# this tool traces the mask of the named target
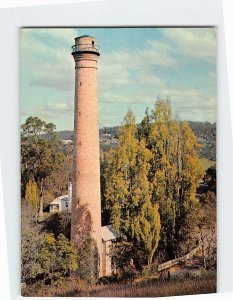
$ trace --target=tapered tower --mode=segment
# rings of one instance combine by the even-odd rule
[[[72,48],[72,53],[75,63],[75,96],[74,119],[74,143],[73,166],[72,210],[71,225],[71,238],[79,248],[82,246],[86,239],[90,236],[96,241],[99,255],[99,263],[100,277],[102,268],[101,252],[101,205],[100,182],[100,168],[99,137],[98,114],[97,85],[97,63],[99,55],[99,51],[95,38],[86,35],[75,38],[75,44]]]

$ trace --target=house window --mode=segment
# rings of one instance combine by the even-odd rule
[[[54,205],[53,207],[53,211],[57,212],[58,210],[59,212],[59,205]]]
[[[68,208],[68,202],[66,202],[66,208]]]

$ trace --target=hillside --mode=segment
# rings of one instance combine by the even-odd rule
[[[211,161],[216,161],[216,123],[202,122],[197,122],[189,121],[190,126],[195,134],[197,138],[198,142],[202,147],[199,153],[199,157]],[[118,136],[118,126],[113,127],[105,127],[100,129],[100,146],[102,150],[107,151],[111,148],[117,146],[118,142],[117,138]],[[58,132],[59,137],[63,140],[73,140],[73,131],[66,130]]]

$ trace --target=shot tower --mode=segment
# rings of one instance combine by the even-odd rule
[[[99,126],[98,125],[98,111],[97,88],[97,63],[99,55],[99,51],[95,38],[86,35],[75,38],[75,44],[72,48],[72,53],[75,63],[75,96],[74,119],[74,143],[73,166],[72,212],[71,223],[71,238],[79,248],[81,247],[89,235],[96,241],[99,255],[99,263],[100,277],[102,268],[101,249],[101,205],[100,182]]]

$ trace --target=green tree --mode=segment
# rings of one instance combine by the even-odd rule
[[[43,222],[42,231],[47,231],[45,232],[53,233],[56,238],[60,235],[58,234],[63,234],[65,237],[69,239],[70,238],[71,222],[71,216],[70,212],[56,212],[58,213],[53,213],[47,218]]]
[[[191,234],[190,230],[192,229],[190,214],[197,202],[195,194],[198,186],[204,175],[204,171],[198,158],[198,152],[199,148],[195,136],[187,122],[179,122],[172,117],[170,102],[159,99],[155,105],[155,110],[151,113],[149,134],[146,146],[152,152],[151,167],[149,176],[152,192],[152,203],[159,202],[159,210],[161,218],[161,247],[165,248],[169,259],[183,254],[182,252],[183,244]]]
[[[78,257],[78,263],[79,267],[77,270],[77,275],[82,279],[86,280],[87,282],[91,284],[95,284],[96,283],[99,276],[99,258],[97,245],[95,240],[90,236],[88,236],[85,241],[82,247],[83,248],[78,249],[79,254]]]
[[[205,180],[207,183],[209,187],[209,189],[215,193],[216,193],[216,165],[209,167],[206,171]]]
[[[57,240],[53,234],[45,234],[45,237],[39,253],[41,268],[43,271],[44,282],[49,281],[51,284],[55,280],[61,279],[67,277],[71,271],[75,271],[78,267],[77,260],[78,259],[77,254],[77,250],[73,243],[68,240],[62,233],[57,238]]]
[[[40,202],[39,211],[39,215],[42,216],[43,214],[43,199],[45,184],[51,174],[55,172],[60,173],[65,163],[65,157],[61,149],[61,144],[56,137],[55,131],[55,125],[51,123],[47,123],[41,120],[37,117],[29,117],[24,124],[21,125],[21,167],[22,189],[22,195],[26,194],[25,193],[25,188],[27,183],[31,180],[36,182],[38,189]]]
[[[57,256],[56,249],[56,242],[55,238],[53,234],[45,234],[44,240],[39,254],[41,266],[43,273],[44,283],[48,280],[52,281],[54,277],[55,268],[56,264],[56,254]]]
[[[37,227],[34,219],[33,219],[31,211],[32,207],[27,206],[22,210],[21,245],[21,282],[29,283],[33,280],[35,280],[38,276],[43,274],[43,271],[41,267],[39,253],[40,255],[40,250],[42,246],[44,238],[44,234],[40,233],[38,226]]]
[[[101,196],[101,222],[102,226],[104,226],[110,223],[110,212],[107,206],[106,197],[105,198],[106,183],[105,174],[108,167],[108,153],[101,150],[100,153],[100,178]]]
[[[56,266],[55,270],[57,273],[57,278],[62,277],[64,278],[70,274],[70,271],[76,271],[78,267],[77,259],[78,255],[77,253],[77,249],[72,241],[69,241],[63,234],[59,234],[56,241]]]
[[[147,263],[151,264],[155,252],[158,246],[158,242],[160,237],[160,219],[158,209],[158,204],[150,202],[151,196],[150,185],[148,179],[148,173],[150,169],[151,152],[145,147],[145,140],[137,140],[137,128],[135,122],[135,118],[131,110],[125,117],[123,125],[119,130],[119,147],[111,150],[109,156],[108,163],[108,167],[105,174],[106,184],[106,191],[105,195],[108,208],[109,208],[111,221],[115,230],[120,233],[122,241],[130,243],[134,246],[130,257],[138,262],[137,249],[144,249],[144,258]]]

